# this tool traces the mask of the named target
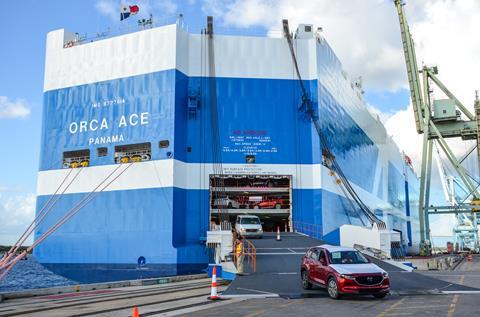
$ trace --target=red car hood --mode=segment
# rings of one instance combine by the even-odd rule
[[[370,274],[375,273],[380,274],[384,272],[386,272],[376,265],[372,263],[366,263],[362,264],[331,264],[330,267],[332,268],[340,274]]]

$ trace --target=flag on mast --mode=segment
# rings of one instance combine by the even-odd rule
[[[122,21],[132,15],[138,14],[139,8],[137,5],[127,6],[129,5],[122,5],[121,7],[120,20]]]

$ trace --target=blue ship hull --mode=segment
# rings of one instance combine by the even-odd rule
[[[80,282],[108,281],[196,273],[206,270],[209,258],[204,239],[210,223],[210,194],[208,180],[213,162],[209,80],[207,74],[189,74],[179,67],[142,74],[46,90],[44,96],[42,143],[37,210],[41,210],[53,195],[59,200],[35,232],[37,240],[64,215],[95,188],[117,165],[113,156],[119,145],[151,143],[151,160],[134,164],[114,183],[98,195],[36,248],[34,254],[38,261],[54,272]],[[339,228],[342,224],[370,226],[367,218],[340,190],[322,162],[322,151],[318,135],[301,107],[298,79],[272,78],[226,77],[217,76],[216,81],[221,158],[226,173],[269,174],[292,175],[291,219],[295,230],[296,223],[310,223],[320,228],[314,235],[335,244],[340,243]],[[350,181],[361,193],[362,198],[389,227],[402,233],[404,248],[418,245],[418,217],[414,213],[418,188],[415,175],[405,165],[401,154],[386,134],[382,125],[371,117],[357,92],[344,77],[339,61],[325,42],[317,41],[315,45],[316,78],[304,80],[314,104],[324,133],[339,164]],[[63,169],[65,151],[89,150],[89,167],[85,167],[64,194],[56,190],[70,169]],[[368,131],[362,116],[366,116],[381,129],[372,136],[372,130]],[[246,164],[245,155],[255,155],[255,164]],[[107,155],[100,157],[98,150],[105,147]],[[163,139],[168,141],[167,146],[158,146]],[[145,265],[137,263],[143,256]],[[192,107],[191,100],[199,100]],[[77,174],[76,169],[67,179]]]

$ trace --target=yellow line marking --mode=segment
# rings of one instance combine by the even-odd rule
[[[389,307],[387,308],[382,312],[377,315],[377,317],[385,317],[391,310],[396,308],[396,307],[400,305],[404,302],[406,298],[402,298],[402,299],[396,302]]]
[[[449,307],[452,305],[450,304],[446,304],[448,305],[443,305],[425,306],[414,306],[402,307],[398,307],[392,308],[392,310],[395,309],[426,309],[430,308],[445,307]],[[410,304],[409,302],[408,304]]]
[[[454,295],[453,299],[452,300],[450,305],[450,309],[448,311],[447,317],[453,317],[456,308],[457,302],[458,304],[459,295]],[[465,275],[461,275],[460,277],[459,284],[462,285],[463,285],[465,279]]]

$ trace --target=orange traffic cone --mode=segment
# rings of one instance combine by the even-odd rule
[[[133,308],[132,317],[139,317],[139,312],[137,307],[135,307]]]
[[[281,241],[280,233],[280,229],[278,225],[277,228],[277,234],[276,241]]]
[[[216,265],[213,266],[212,275],[212,281],[211,290],[211,294],[209,298],[211,300],[218,300],[220,299],[218,295],[217,294],[217,289],[216,276],[217,268],[216,270]]]

